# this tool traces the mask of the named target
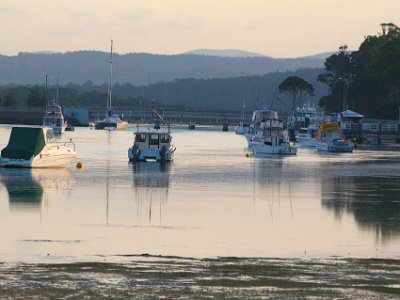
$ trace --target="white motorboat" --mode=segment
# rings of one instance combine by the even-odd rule
[[[303,147],[313,148],[316,147],[317,142],[316,139],[316,135],[318,131],[318,129],[313,126],[308,126],[310,127],[303,127],[299,129],[299,133],[296,135],[296,139],[299,145]]]
[[[338,124],[320,124],[319,131],[316,139],[317,141],[316,147],[318,151],[329,152],[353,152],[354,144],[343,139],[343,135],[342,130]]]
[[[121,120],[115,112],[113,112],[112,107],[112,75],[113,53],[113,42],[111,39],[110,65],[109,82],[108,92],[107,107],[107,112],[106,116],[103,120],[99,120],[95,122],[94,127],[96,129],[102,129],[117,130],[126,129],[128,126],[128,122]]]
[[[291,144],[288,139],[286,130],[284,130],[282,120],[278,120],[278,113],[275,111],[263,111],[263,117],[258,125],[258,129],[255,135],[253,135],[249,142],[249,146],[252,147],[255,153],[270,154],[293,155],[297,155],[297,147]]]
[[[249,124],[245,123],[242,121],[240,121],[238,125],[238,126],[235,127],[235,133],[241,135],[246,135],[244,134],[248,133],[249,129]]]
[[[254,136],[250,142],[250,145],[253,149],[255,153],[268,154],[293,155],[297,155],[297,147],[289,142],[287,136],[283,133],[284,131],[280,129],[274,128],[267,128],[262,131],[260,131]]]
[[[145,161],[149,160],[162,161],[172,161],[173,159],[176,148],[172,143],[172,136],[170,130],[156,129],[139,129],[139,126],[135,133],[135,137],[133,146],[128,149],[128,156],[130,161]]]
[[[275,111],[264,109],[260,110],[255,110],[253,113],[251,123],[246,133],[244,134],[246,138],[249,145],[250,147],[250,142],[260,129],[262,130],[266,121],[269,120],[277,120],[278,118],[278,113]]]
[[[65,167],[76,158],[75,144],[71,141],[67,142],[57,142],[54,137],[52,128],[48,127],[27,127],[17,126],[12,128],[8,144],[1,152],[0,161],[0,166],[5,167],[43,168],[56,167]]]
[[[54,134],[60,134],[64,131],[67,126],[67,122],[64,119],[61,106],[59,105],[55,102],[54,101],[52,105],[47,105],[45,114],[43,118],[43,126],[52,128]]]
[[[296,129],[303,127],[307,128],[311,125],[314,124],[318,124],[318,115],[317,110],[315,107],[305,104],[300,108],[298,107],[292,112],[290,114],[287,121],[288,127],[290,127]]]

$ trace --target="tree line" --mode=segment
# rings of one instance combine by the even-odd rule
[[[399,118],[400,100],[400,28],[392,23],[384,23],[380,25],[382,31],[375,36],[367,36],[361,44],[357,51],[349,51],[346,45],[341,46],[338,53],[332,55],[325,60],[325,73],[319,75],[318,80],[328,85],[329,89],[329,94],[320,99],[319,105],[329,112],[339,111],[349,109],[356,111],[372,118],[395,119]]]

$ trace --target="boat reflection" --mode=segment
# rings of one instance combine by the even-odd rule
[[[170,184],[170,178],[171,170],[173,167],[173,162],[134,162],[130,164],[132,168],[133,174],[134,198],[137,203],[137,215],[139,219],[146,218],[147,214],[148,221],[151,222],[158,219],[161,224],[162,218],[162,207],[167,203]]]
[[[7,192],[10,210],[15,212],[24,211],[40,212],[43,202],[46,203],[51,193],[60,189],[66,188],[73,184],[73,178],[68,169],[24,169],[0,168],[1,181]]]
[[[358,225],[363,230],[374,231],[376,234],[376,240],[384,242],[389,240],[395,235],[400,235],[400,203],[399,199],[400,191],[400,182],[398,178],[384,177],[363,177],[341,176],[335,176],[324,178],[322,184],[322,206],[333,211],[336,218],[341,219],[344,214],[351,213]]]
[[[132,162],[130,164],[132,168],[134,176],[133,177],[133,182],[135,187],[163,188],[168,188],[170,184],[170,174],[173,162]]]

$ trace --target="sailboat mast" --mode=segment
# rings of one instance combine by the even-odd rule
[[[58,105],[59,91],[59,72],[57,72],[57,76],[56,89],[56,99],[55,101]]]
[[[45,81],[46,79],[45,84],[45,92],[46,106],[46,110],[47,112],[48,104],[48,76],[46,73]]]
[[[112,73],[113,55],[113,40],[111,40],[111,44],[110,59],[110,67],[109,80],[108,95],[107,108],[108,112],[106,113],[110,114],[112,109]]]

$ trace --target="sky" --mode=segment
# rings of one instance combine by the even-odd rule
[[[296,57],[334,51],[340,46],[346,44],[350,50],[357,50],[365,36],[378,34],[381,23],[393,22],[400,27],[400,0],[162,0],[0,0],[0,37],[0,54],[12,56],[22,52],[50,51],[61,52],[85,50],[109,51],[110,39],[114,39],[114,50],[118,53],[143,52],[159,54],[177,54],[196,49],[239,49],[275,57]]]

